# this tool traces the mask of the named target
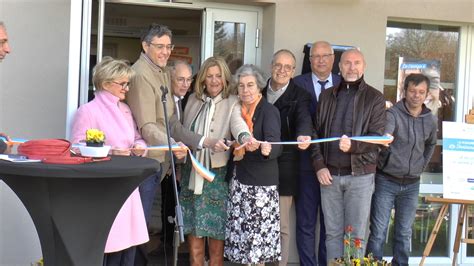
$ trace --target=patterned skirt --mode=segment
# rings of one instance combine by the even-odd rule
[[[274,262],[281,260],[280,231],[279,196],[277,186],[258,186],[244,185],[234,179],[231,184],[227,212],[226,235],[225,239],[224,256],[233,262],[242,264]]]
[[[193,191],[188,188],[190,179],[191,165],[190,160],[186,160],[188,161],[182,168],[181,189],[179,197],[183,212],[184,235],[191,234],[198,237],[208,237],[219,240],[224,240],[225,236],[226,210],[228,195],[228,182],[225,181],[227,167],[215,168],[210,170],[216,174],[213,182],[204,181],[202,195],[195,195]]]

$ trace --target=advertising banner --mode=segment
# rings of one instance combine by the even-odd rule
[[[443,122],[443,198],[474,200],[474,124],[469,124],[454,122]]]

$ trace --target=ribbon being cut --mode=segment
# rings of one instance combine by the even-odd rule
[[[176,145],[172,145],[171,150],[181,150],[186,149],[189,153],[192,164],[196,172],[200,174],[203,178],[210,182],[212,182],[215,176],[215,174],[210,171],[203,166],[193,155],[191,151],[188,147]],[[390,144],[393,140],[393,136],[357,136],[353,137],[348,137],[352,140],[375,144],[386,145]],[[334,137],[330,138],[317,139],[309,141],[310,144],[337,141],[341,139],[341,137]],[[297,145],[306,142],[290,141],[284,142],[267,142],[271,144],[293,145]],[[170,148],[166,145],[159,146],[153,146],[147,148],[150,150],[155,150],[166,151]],[[242,149],[247,144],[243,144],[235,149]],[[258,141],[259,143],[263,143],[263,141]]]
[[[214,181],[215,174],[210,171],[201,164],[193,155],[191,151],[188,147],[184,146],[180,146],[175,144],[171,146],[172,151],[184,149],[188,151],[194,170],[205,179],[210,182]],[[386,145],[390,144],[393,140],[393,136],[355,136],[353,137],[349,137],[351,140],[364,142],[368,143]],[[337,141],[341,139],[341,137],[333,137],[331,138],[316,139],[308,142],[312,144],[326,142]],[[161,145],[159,146],[150,146],[146,149],[151,150],[166,151],[170,148],[166,145]],[[271,144],[296,145],[306,142],[290,141],[284,142],[268,142]],[[7,141],[5,138],[1,137],[0,138],[1,139],[10,144],[18,144],[27,141],[23,139],[11,139],[11,141]],[[235,149],[239,149],[243,148],[247,144],[243,144]],[[262,140],[257,142],[262,143]]]

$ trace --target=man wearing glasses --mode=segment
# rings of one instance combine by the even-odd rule
[[[193,82],[192,74],[192,70],[189,64],[181,60],[174,60],[169,63],[168,67],[170,71],[171,83],[171,90],[173,94],[173,98],[175,105],[175,111],[178,119],[182,124],[183,114],[183,108],[181,104],[183,98],[189,90],[192,82]],[[162,243],[168,247],[172,246],[174,228],[174,224],[169,221],[168,217],[174,217],[175,213],[175,208],[176,202],[174,198],[173,185],[170,172],[169,170],[161,183],[162,211],[162,222],[164,235],[162,238]],[[175,168],[177,180],[179,182],[181,174],[180,166]]]
[[[325,229],[323,213],[321,207],[320,185],[315,176],[313,168],[311,167],[310,152],[305,150],[301,155],[299,181],[299,193],[296,202],[296,237],[301,266],[305,266],[326,265]],[[310,114],[314,118],[320,93],[326,89],[340,84],[341,79],[339,75],[331,73],[334,62],[334,52],[332,47],[327,41],[318,41],[313,44],[310,50],[310,61],[312,72],[295,77],[294,81],[296,85],[306,90],[311,95]],[[315,234],[318,215],[319,211],[319,240],[318,257],[316,260]]]
[[[165,122],[168,118],[172,137],[178,141],[182,141],[192,148],[213,147],[222,144],[215,139],[205,138],[186,129],[182,125],[175,114],[175,103],[171,92],[166,94],[166,105],[167,117],[165,117],[162,100],[163,92],[161,88],[170,88],[170,77],[169,72],[166,66],[174,46],[171,42],[172,36],[171,30],[166,26],[154,23],[148,29],[141,38],[142,52],[139,58],[132,67],[136,73],[130,83],[130,89],[127,96],[127,101],[131,109],[139,130],[142,136],[146,141],[149,146],[164,145],[168,144]],[[155,193],[161,180],[162,173],[166,173],[170,166],[167,153],[158,151],[149,151],[148,156],[157,160],[161,163],[161,170],[156,174],[146,179],[140,186],[140,192],[146,219],[148,225],[150,222],[152,205]],[[186,151],[173,152],[178,159],[186,157]]]
[[[295,57],[291,51],[283,49],[275,53],[272,60],[271,77],[267,85],[262,91],[262,95],[279,110],[281,122],[281,141],[308,141],[311,139],[312,129],[311,116],[309,111],[309,107],[311,102],[311,96],[307,91],[296,86],[292,78],[294,74],[296,61]],[[308,148],[309,142],[297,146],[291,145],[284,145],[282,155],[278,158],[279,182],[280,231],[281,237],[281,260],[278,265],[287,265],[288,261],[290,242],[290,229],[289,224],[290,210],[293,203],[294,197],[298,195],[299,154],[298,148],[303,150]]]

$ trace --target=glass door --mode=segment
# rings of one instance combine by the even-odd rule
[[[206,8],[204,19],[205,19],[204,27],[203,50],[203,60],[211,56],[220,56],[225,59],[232,73],[243,64],[257,64],[258,51],[260,40],[258,26],[258,12],[254,11],[246,11],[226,9]]]

